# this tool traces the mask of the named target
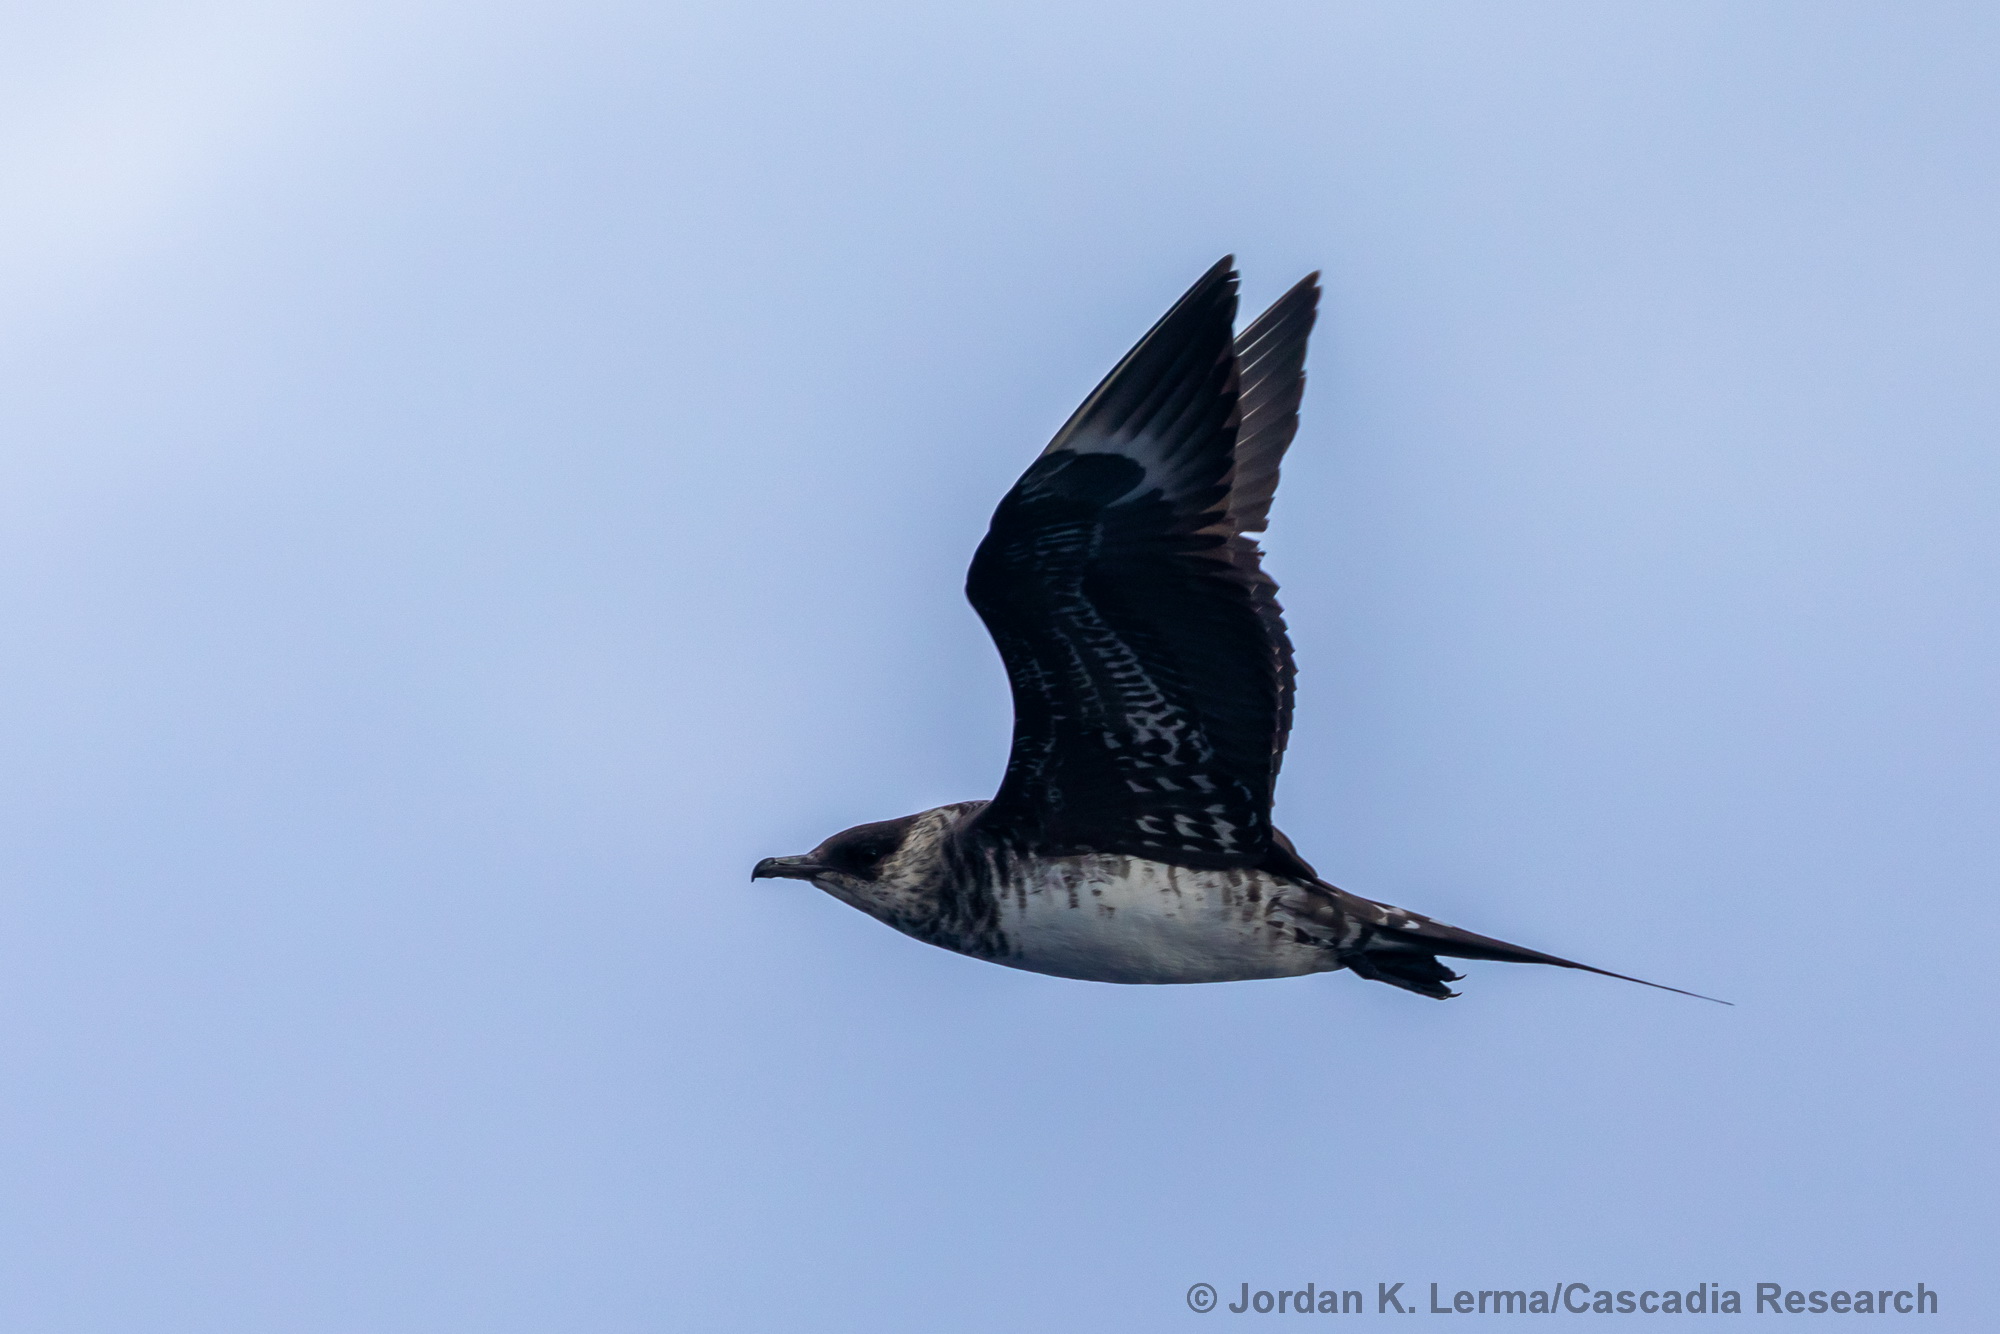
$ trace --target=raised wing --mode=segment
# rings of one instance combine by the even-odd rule
[[[1010,677],[1016,717],[1012,751],[1001,790],[978,818],[981,831],[1040,853],[1117,852],[1196,867],[1254,866],[1290,854],[1270,826],[1271,798],[1291,713],[1293,658],[1274,592],[1249,532],[1263,529],[1282,454],[1295,432],[1304,354],[1318,295],[1315,278],[1306,279],[1235,339],[1236,276],[1227,257],[1198,281],[1095,390],[1001,503],[970,567],[967,594],[995,639]]]
[[[1239,367],[1239,425],[1229,503],[1230,516],[1238,535],[1265,531],[1283,456],[1295,437],[1305,380],[1304,369],[1308,338],[1315,323],[1319,293],[1316,271],[1289,290],[1234,341]],[[1271,780],[1274,784],[1292,724],[1296,670],[1274,580],[1262,571],[1257,544],[1241,536],[1229,547],[1233,559],[1247,568],[1255,607],[1276,660],[1280,689],[1279,714],[1274,731]]]

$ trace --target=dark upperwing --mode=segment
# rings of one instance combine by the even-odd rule
[[[1013,745],[1001,790],[976,819],[979,832],[1039,854],[1109,851],[1194,867],[1254,867],[1311,875],[1269,822],[1272,795],[1291,719],[1294,668],[1281,612],[1251,533],[1263,530],[1283,454],[1296,431],[1305,351],[1319,296],[1315,274],[1298,284],[1237,338],[1233,333],[1238,281],[1227,257],[1201,278],[1099,385],[1000,504],[970,567],[966,593],[998,645],[1010,679],[1015,710]]]

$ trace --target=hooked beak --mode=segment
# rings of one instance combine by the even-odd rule
[[[753,869],[751,879],[770,878],[786,878],[802,880],[810,880],[816,875],[830,868],[814,862],[807,856],[768,857],[758,862]]]

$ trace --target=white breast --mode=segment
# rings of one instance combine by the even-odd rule
[[[1037,861],[1022,869],[1026,879],[1000,895],[1000,922],[1009,950],[994,961],[1022,969],[1069,978],[1122,983],[1192,983],[1277,978],[1330,970],[1337,965],[1330,949],[1298,940],[1286,904],[1298,888],[1260,871],[1197,871],[1125,856],[1091,855]]]

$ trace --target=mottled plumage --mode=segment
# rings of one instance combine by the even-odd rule
[[[968,571],[967,594],[998,645],[1012,688],[1016,724],[1004,780],[991,802],[964,802],[839,833],[805,856],[764,859],[752,876],[801,878],[912,937],[981,959],[1064,977],[1131,984],[1252,980],[1342,969],[1440,999],[1458,977],[1439,958],[1485,959],[1604,971],[1460,930],[1347,893],[1319,878],[1271,823],[1272,797],[1291,722],[1295,671],[1284,620],[1252,533],[1264,530],[1283,455],[1296,433],[1306,347],[1320,294],[1312,274],[1236,335],[1237,277],[1227,257],[1202,277],[1095,389],[1001,502]]]

